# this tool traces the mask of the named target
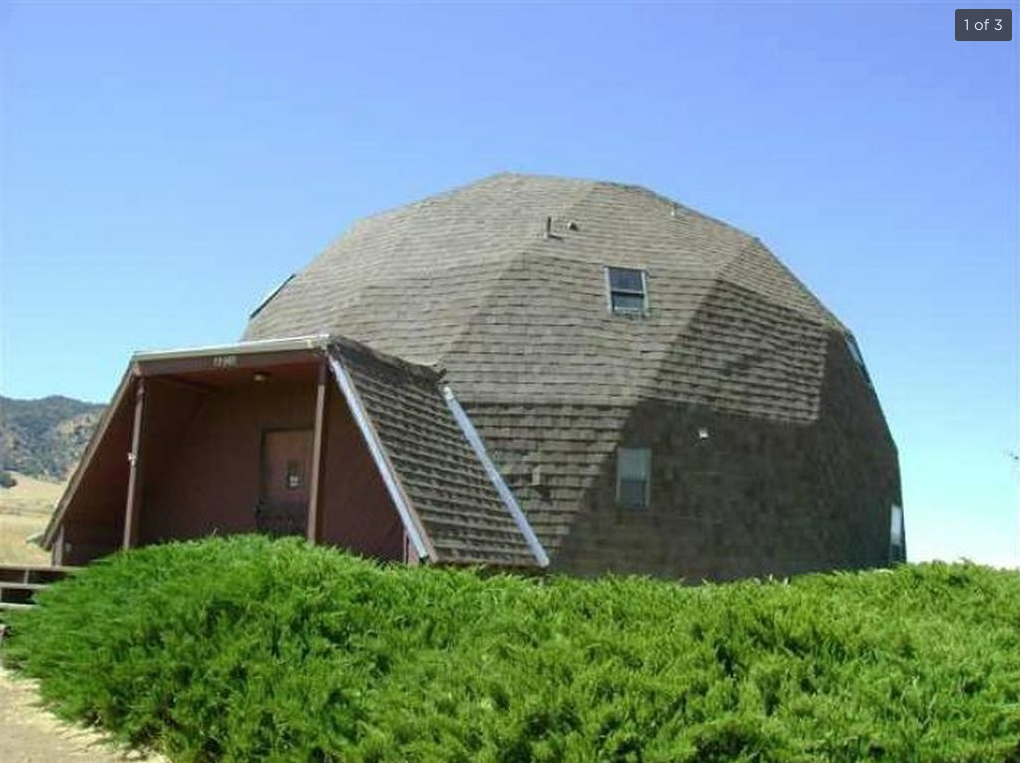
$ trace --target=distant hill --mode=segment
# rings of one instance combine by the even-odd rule
[[[105,406],[60,396],[52,396],[35,400],[20,400],[0,396],[0,469],[18,472],[36,477],[62,480],[66,478],[81,456]]]

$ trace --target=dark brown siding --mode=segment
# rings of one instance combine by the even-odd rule
[[[264,385],[252,384],[215,394],[206,394],[187,431],[171,436],[154,421],[143,447],[158,439],[166,443],[166,451],[160,459],[161,474],[146,474],[141,513],[140,544],[176,539],[196,538],[213,533],[230,534],[256,531],[254,512],[259,497],[262,432],[273,429],[311,428],[313,398],[310,386],[269,383]],[[153,419],[157,418],[157,410],[167,422],[176,411],[153,401]],[[151,456],[148,463],[158,460]]]
[[[552,509],[562,505],[563,525],[553,557],[553,568],[579,574],[596,574],[608,570],[687,578],[688,582],[770,574],[783,575],[818,570],[888,565],[890,506],[901,502],[896,451],[872,391],[838,335],[829,340],[821,408],[815,422],[801,425],[724,413],[702,406],[650,401],[635,406],[623,423],[620,446],[652,448],[651,505],[646,509],[619,509],[615,500],[616,452],[609,452],[595,481],[574,510],[566,504],[580,482],[556,475],[539,487],[531,487],[529,470],[518,468],[512,483],[526,508],[535,501],[545,503],[544,516],[555,516]],[[596,430],[600,410],[592,407],[589,414]],[[708,439],[698,437],[699,427],[707,429]]]

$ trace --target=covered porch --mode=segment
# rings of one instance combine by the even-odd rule
[[[302,534],[309,542],[333,545],[378,559],[407,562],[483,563],[515,567],[541,567],[548,563],[545,554],[458,401],[436,371],[385,356],[341,337],[319,336],[135,355],[43,537],[55,564],[80,565],[123,548],[221,534],[259,532],[277,535]]]

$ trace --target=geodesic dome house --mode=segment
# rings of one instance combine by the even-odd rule
[[[321,332],[342,334],[417,364],[443,369],[555,566],[581,574],[612,570],[712,578],[882,564],[905,557],[897,452],[853,336],[757,238],[639,187],[606,182],[503,174],[356,223],[253,314],[244,336],[247,340]]]
[[[642,188],[607,182],[502,174],[356,223],[254,310],[240,344],[136,354],[45,535],[56,562],[77,564],[125,546],[228,532],[295,533],[385,560],[550,568],[572,573],[633,572],[696,580],[884,565],[906,558],[897,453],[854,337],[757,238]]]

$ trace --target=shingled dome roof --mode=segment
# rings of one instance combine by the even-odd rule
[[[343,335],[412,362],[443,369],[522,502],[543,544],[554,554],[573,532],[579,515],[590,511],[617,448],[624,445],[638,405],[659,403],[687,413],[710,412],[776,427],[812,427],[824,418],[826,389],[841,400],[831,376],[841,369],[855,396],[847,417],[868,422],[867,438],[893,448],[862,364],[842,363],[860,356],[847,330],[759,240],[728,225],[640,187],[609,182],[502,174],[357,222],[254,313],[243,338],[258,339],[325,332]],[[644,309],[619,312],[609,309],[609,267],[643,272]],[[883,497],[898,493],[898,471],[882,466]]]

